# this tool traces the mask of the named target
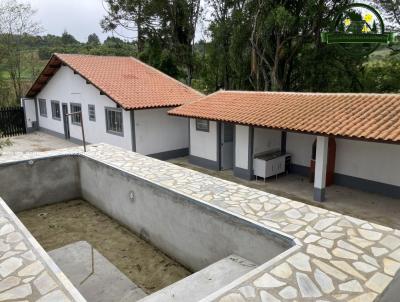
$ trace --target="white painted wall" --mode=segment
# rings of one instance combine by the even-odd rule
[[[196,126],[195,119],[190,119],[190,153],[191,155],[206,159],[213,161],[217,161],[217,124],[214,120],[209,122],[209,132],[199,131],[196,130]]]
[[[256,155],[262,153],[276,150],[280,150],[281,146],[281,131],[277,130],[273,130],[264,128],[254,128],[254,154]]]
[[[67,66],[62,66],[58,71],[38,95],[37,99],[41,98],[46,99],[47,113],[47,118],[39,115],[39,126],[59,133],[64,135],[63,121],[52,119],[51,112],[51,100],[55,100],[60,101],[60,108],[63,103],[68,103],[68,110],[70,113],[70,103],[81,103],[82,109],[86,140],[90,143],[107,143],[127,149],[132,151],[132,146],[130,116],[130,112],[123,110],[123,136],[112,135],[106,132],[105,107],[116,107],[116,104],[105,95],[100,95],[99,90],[92,85],[86,84],[86,80],[76,74]],[[70,131],[71,137],[78,139],[82,139],[81,129],[80,126],[74,125],[70,122]],[[88,114],[88,104],[94,104],[96,112],[96,122],[89,121]]]
[[[343,139],[336,139],[336,159],[335,172],[342,174],[370,180],[400,186],[400,145],[378,143],[358,141]]]
[[[35,100],[33,99],[25,99],[22,103],[24,107],[25,114],[26,120],[26,126],[27,128],[31,128],[32,126],[32,122],[33,122],[37,121],[35,105]]]
[[[248,169],[248,161],[249,143],[250,139],[249,134],[249,126],[235,125],[235,134],[236,132],[235,141],[235,167],[241,168],[244,169]]]
[[[159,108],[161,109],[134,110],[135,131],[136,151],[145,155],[158,153],[167,151],[183,149],[189,147],[189,130],[188,119],[168,115],[167,112],[172,108]]]
[[[287,132],[287,140],[286,149],[288,153],[292,155],[292,163],[303,166],[309,167],[312,154],[312,145],[317,136],[295,133]]]

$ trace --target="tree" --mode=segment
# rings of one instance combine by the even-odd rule
[[[92,45],[95,46],[100,44],[100,40],[96,33],[93,33],[88,36],[88,38],[87,43]]]
[[[64,31],[61,37],[61,41],[63,45],[68,45],[79,44],[79,43],[75,38],[74,36],[70,34],[65,30]]]
[[[22,70],[23,72],[22,59],[24,48],[22,42],[24,37],[31,35],[37,35],[41,30],[40,25],[32,19],[35,13],[30,4],[27,4],[17,1],[6,0],[0,4],[0,42],[3,48],[3,58],[8,72],[12,81],[15,97],[17,102],[23,95]]]

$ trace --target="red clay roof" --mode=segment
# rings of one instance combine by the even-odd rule
[[[37,95],[60,67],[63,63],[68,66],[96,87],[102,92],[125,109],[137,109],[176,106],[201,98],[202,94],[152,67],[132,57],[99,56],[66,54],[54,54],[36,81],[27,93],[27,97],[33,97]]]
[[[312,93],[268,92],[220,91],[169,111],[173,115],[206,119],[279,129],[291,131],[369,140],[400,143],[400,94],[378,94]]]

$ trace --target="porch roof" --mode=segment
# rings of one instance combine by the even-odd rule
[[[391,143],[400,143],[400,94],[327,93],[267,92],[219,91],[201,99],[189,103],[168,112],[172,115],[213,120],[255,126],[319,135],[326,135]]]

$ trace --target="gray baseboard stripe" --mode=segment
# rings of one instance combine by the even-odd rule
[[[254,177],[252,173],[247,169],[237,168],[239,167],[234,167],[233,172],[234,176],[235,176],[242,179],[248,180],[252,180]]]
[[[46,128],[40,127],[39,126],[39,131],[43,132],[47,134],[52,135],[61,139],[64,139],[65,141],[65,136],[63,133],[59,133],[55,131]],[[68,140],[75,144],[82,145],[83,143],[84,142],[80,139],[77,139],[72,137]],[[86,144],[91,144],[88,142],[86,142]]]
[[[26,129],[26,133],[32,133],[36,131],[35,127],[27,127]]]
[[[360,190],[366,192],[379,194],[394,198],[400,198],[400,186],[397,186],[378,182],[359,178],[351,176],[340,174],[335,173],[334,178],[334,183],[338,185],[344,186]]]
[[[189,163],[200,166],[201,167],[213,170],[219,170],[219,166],[217,161],[214,161],[191,155],[189,155],[188,159]]]
[[[351,176],[335,173],[334,178],[334,184],[359,190],[366,192],[378,194],[394,198],[400,198],[400,186],[397,186],[369,180]],[[303,166],[301,165],[291,164],[290,169],[290,173],[301,175],[307,177],[309,174],[309,167]]]
[[[183,149],[172,150],[158,153],[147,155],[147,156],[162,160],[164,160],[181,157],[186,156],[189,154],[189,148],[181,148]]]

